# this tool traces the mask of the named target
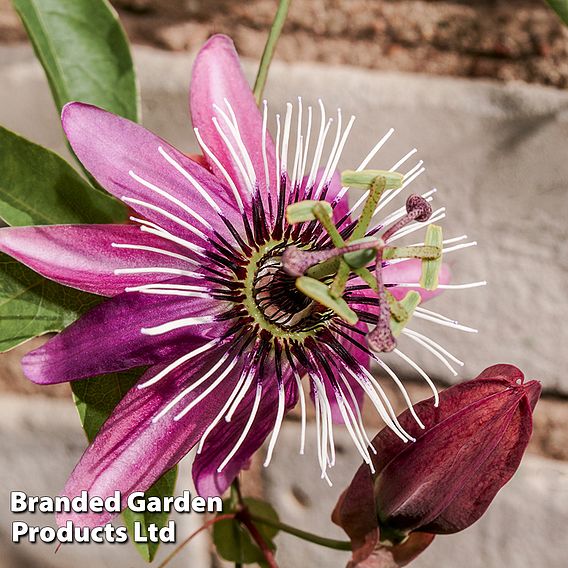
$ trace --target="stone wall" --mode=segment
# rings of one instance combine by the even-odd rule
[[[276,56],[287,61],[316,61],[334,64],[348,64],[377,69],[527,81],[564,87],[568,86],[568,32],[542,0],[372,0],[294,0]],[[243,54],[255,58],[260,56],[276,5],[276,0],[113,0],[133,41],[176,51],[196,49],[210,33],[220,32],[231,34]],[[0,41],[16,41],[24,39],[24,33],[9,5],[11,0],[0,0]]]

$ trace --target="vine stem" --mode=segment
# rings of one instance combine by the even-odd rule
[[[271,519],[255,514],[250,514],[250,519],[257,524],[261,524],[275,528],[309,542],[332,549],[339,550],[352,551],[351,541],[342,541],[319,536],[286,524],[279,521],[275,521]]]
[[[216,523],[220,521],[232,519],[236,518],[236,513],[232,513],[228,514],[220,515],[206,522],[192,533],[178,546],[173,550],[157,568],[164,568],[190,541],[200,533],[205,530],[212,526]]]
[[[269,568],[278,568],[273,551],[262,535],[258,530],[253,521],[249,510],[243,498],[238,476],[231,484],[231,500],[233,506],[238,505],[238,510],[236,514],[236,520],[241,522],[245,526],[249,533],[260,549],[264,557]]]
[[[252,515],[246,509],[238,514],[238,518],[248,530],[251,536],[261,550],[267,564],[271,568],[278,568],[273,551],[263,537],[254,523]]]
[[[280,36],[291,4],[291,0],[279,0],[279,4],[273,22],[261,59],[258,72],[256,78],[253,92],[257,105],[260,106],[268,74],[269,69],[278,40]]]

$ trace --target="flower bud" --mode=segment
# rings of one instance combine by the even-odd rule
[[[375,473],[365,464],[357,472],[351,484],[340,498],[333,514],[333,520],[345,530],[352,540],[355,561],[360,562],[369,557],[377,545],[400,546],[411,533],[450,534],[467,528],[481,517],[497,493],[514,474],[526,449],[532,430],[532,413],[541,391],[539,381],[524,382],[522,371],[511,365],[495,365],[482,372],[476,379],[448,388],[440,394],[440,405],[435,407],[431,398],[414,406],[426,428],[421,430],[407,409],[398,418],[401,425],[417,442],[405,444],[387,428],[383,429],[372,441],[378,454],[372,455]]]

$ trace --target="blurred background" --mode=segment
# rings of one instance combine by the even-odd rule
[[[308,105],[322,97],[331,114],[338,106],[358,119],[339,166],[355,167],[390,126],[397,132],[373,162],[373,168],[387,168],[416,146],[416,160],[423,159],[428,170],[414,183],[413,192],[438,188],[436,205],[448,207],[443,226],[447,238],[467,233],[479,246],[448,255],[456,283],[488,280],[487,288],[448,291],[428,306],[479,330],[479,334],[465,334],[423,322],[411,326],[433,338],[466,363],[456,378],[428,353],[405,343],[401,349],[419,362],[440,387],[476,375],[486,366],[500,362],[513,363],[544,384],[544,395],[535,412],[535,435],[520,471],[477,524],[457,536],[439,537],[414,565],[418,568],[455,566],[458,555],[461,568],[560,568],[566,566],[568,513],[568,325],[568,227],[568,160],[568,30],[542,0],[295,0],[277,50],[266,93],[273,114],[300,95]],[[15,546],[10,543],[9,491],[16,488],[35,495],[57,494],[86,444],[66,386],[39,388],[25,381],[19,369],[19,358],[31,344],[0,356],[0,568],[11,568],[140,566],[144,565],[127,546],[65,546],[55,557],[46,545]],[[196,151],[188,119],[187,91],[194,52],[213,32],[232,36],[252,81],[276,7],[276,0],[114,0],[131,42],[142,89],[144,124],[185,151]],[[303,458],[297,455],[299,428],[296,415],[287,419],[272,466],[265,471],[259,458],[244,477],[245,491],[271,499],[284,521],[341,539],[341,532],[328,521],[334,502],[360,463],[348,437],[338,428],[339,458],[332,490],[320,481],[313,447]],[[47,84],[9,0],[0,0],[0,123],[65,155],[66,150]],[[279,536],[281,567],[344,566],[349,556]],[[213,567],[206,536],[192,543],[174,566]],[[403,363],[386,359],[407,382],[414,401],[430,395],[420,378]],[[203,519],[185,516],[177,525],[180,539]],[[372,412],[366,412],[371,431],[382,427]],[[381,377],[397,406],[402,407],[387,378]],[[186,465],[180,478],[180,490],[190,483]],[[50,519],[33,516],[30,521],[43,525]]]

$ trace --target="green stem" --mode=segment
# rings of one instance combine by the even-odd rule
[[[281,522],[277,521],[254,514],[250,514],[250,518],[256,523],[261,524],[275,528],[309,542],[332,549],[350,551],[352,550],[350,541],[343,541],[322,537],[296,528]]]
[[[257,105],[260,106],[268,74],[269,69],[277,43],[283,28],[288,12],[292,0],[279,0],[279,4],[262,56],[253,91]]]

